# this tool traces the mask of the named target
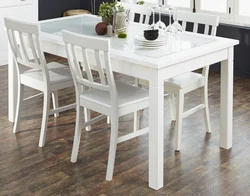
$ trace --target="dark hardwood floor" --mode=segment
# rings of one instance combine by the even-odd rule
[[[180,153],[174,152],[174,123],[170,123],[168,102],[165,98],[165,132],[164,187],[158,191],[154,191],[148,187],[148,139],[147,135],[122,143],[118,145],[114,176],[110,183],[105,180],[109,143],[110,127],[105,120],[94,125],[91,132],[82,131],[81,144],[77,163],[71,164],[70,158],[73,140],[75,117],[75,110],[61,113],[59,118],[50,117],[48,126],[46,144],[44,148],[38,148],[38,142],[41,122],[42,106],[42,98],[37,98],[24,104],[21,121],[21,131],[17,134],[12,133],[13,124],[8,121],[7,100],[8,93],[7,82],[7,66],[2,66],[0,70],[0,195],[81,195],[92,196],[99,195],[103,196],[116,195],[122,196],[133,195],[137,196],[184,195],[224,195],[250,195],[250,79],[234,77],[234,105],[233,148],[229,150],[219,148],[219,126],[220,122],[219,105],[220,75],[215,72],[210,72],[209,85],[209,91],[210,113],[213,133],[206,135],[203,117],[203,113],[199,112],[185,119],[183,124],[182,149]],[[132,131],[133,114],[121,118],[119,128],[120,134]],[[74,101],[74,88],[64,90],[59,92],[60,104],[64,104]],[[191,107],[200,100],[199,91],[187,95],[185,99],[185,108]],[[141,127],[148,125],[148,111],[144,110],[141,117]],[[116,75],[117,79],[133,84],[133,78],[120,75]],[[49,56],[48,61],[55,60],[66,63],[65,59]],[[25,89],[26,96],[36,93],[33,89]]]

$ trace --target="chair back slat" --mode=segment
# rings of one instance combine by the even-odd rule
[[[216,36],[217,28],[217,26],[213,26],[212,29],[211,34],[212,36]]]
[[[82,47],[81,49],[82,55],[84,62],[83,64],[86,72],[87,72],[87,79],[92,83],[94,83],[94,78],[93,80],[92,72],[90,66],[90,65],[86,51],[86,50],[87,49]]]
[[[97,70],[99,74],[101,83],[105,85],[107,84],[106,82],[105,75],[104,73],[102,63],[101,65],[100,52],[97,50],[95,50],[95,54],[96,64]]]
[[[24,43],[23,37],[23,33],[22,32],[18,32],[19,33],[20,47],[21,51],[22,49],[22,53],[23,55],[25,60],[28,61],[29,61],[29,59],[27,49]]]
[[[197,33],[198,31],[198,23],[194,23],[193,30],[194,33]]]
[[[109,65],[110,66],[106,66],[106,70],[105,70],[108,77],[107,78],[109,89],[110,87],[111,101],[113,102],[112,104],[116,106],[117,102],[117,92],[115,80],[114,78],[112,69],[110,59],[109,53],[108,51],[104,51],[104,63],[105,65]]]
[[[147,7],[149,6],[143,5],[141,5],[129,3],[123,3],[122,1],[122,5],[123,5],[125,9],[129,10],[129,21],[134,22],[135,20],[135,15],[138,14],[139,18],[139,23],[148,24],[149,24],[149,19],[151,15],[151,10]]]
[[[74,66],[72,66],[72,69],[75,71],[73,71],[76,77],[77,78],[81,78],[83,77],[81,68],[82,64],[79,66],[80,63],[79,62],[77,58],[76,52],[74,46],[73,46],[69,49],[71,50],[72,58],[72,64],[74,64]]]
[[[208,35],[209,33],[209,27],[211,26],[212,28],[211,35],[215,36],[216,34],[217,27],[219,24],[219,17],[214,15],[201,14],[197,13],[192,13],[180,11],[178,11],[177,16],[177,20],[182,22],[182,27],[184,31],[186,31],[187,23],[187,22],[192,23],[194,24],[193,31],[193,32],[198,33],[199,24],[201,24],[205,25],[204,31],[203,33]]]
[[[139,14],[140,17],[139,22],[139,23],[143,23],[144,15],[143,14]]]
[[[77,93],[81,93],[78,91],[82,91],[81,85],[84,85],[90,88],[106,91],[108,91],[113,98],[115,99],[117,95],[115,82],[109,56],[110,44],[108,39],[94,38],[89,36],[85,36],[63,30],[63,39],[65,43],[68,59],[72,73],[73,78],[75,83]],[[96,79],[95,74],[97,69],[97,73],[98,71],[100,81]],[[82,74],[82,69],[86,71],[87,74]],[[96,65],[93,65],[92,62],[96,62]]]
[[[185,32],[186,29],[186,26],[187,22],[186,21],[182,21],[182,28]],[[178,22],[180,22],[179,19]]]
[[[209,33],[209,25],[206,24],[205,27],[204,34],[208,35]]]
[[[36,47],[34,43],[33,38],[31,34],[28,34],[28,37],[32,52],[34,59],[36,64],[40,64],[40,60],[39,60],[37,52]]]
[[[144,24],[149,24],[150,17],[151,16],[147,15],[146,14]]]

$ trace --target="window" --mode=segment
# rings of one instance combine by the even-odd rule
[[[241,16],[246,16],[250,17],[250,13],[249,9],[250,5],[250,1],[248,0],[239,0],[238,5],[238,14]]]
[[[220,18],[221,19],[227,20],[230,19],[229,8],[229,2],[233,0],[195,0],[196,8],[196,12],[210,14],[218,15]]]
[[[200,13],[204,13],[218,15],[223,23],[227,23],[237,25],[250,26],[250,10],[249,12],[250,4],[250,0],[164,0],[165,5],[171,5],[179,7],[181,9],[190,11],[194,11]]]
[[[249,0],[235,0],[235,9],[233,17],[233,20],[236,22],[241,23],[245,25],[250,26],[250,14],[249,10],[250,2]]]
[[[202,11],[206,11],[222,13],[227,13],[227,0],[200,0],[200,10]]]
[[[190,8],[191,7],[191,3],[190,0],[177,0],[179,1],[173,0],[167,0],[166,4],[169,5],[180,7],[186,8]]]

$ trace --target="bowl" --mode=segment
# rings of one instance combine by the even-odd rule
[[[147,40],[152,40],[150,41],[155,40],[157,39],[159,35],[159,31],[157,30],[144,30],[144,38]]]

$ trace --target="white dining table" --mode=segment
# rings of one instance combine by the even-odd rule
[[[218,144],[221,148],[228,149],[232,148],[233,84],[234,50],[234,46],[238,44],[238,40],[229,39],[185,32],[175,35],[169,34],[167,37],[167,42],[166,46],[158,48],[148,48],[135,45],[134,40],[135,35],[142,35],[143,31],[147,26],[141,24],[129,23],[127,31],[129,36],[125,39],[120,39],[116,37],[110,37],[102,36],[103,38],[110,39],[111,45],[111,60],[113,71],[149,81],[149,168],[148,172],[149,180],[149,186],[153,189],[157,190],[163,187],[164,183],[163,179],[164,175],[164,80],[188,72],[199,69],[221,61],[221,80],[220,103],[220,144]],[[98,37],[95,31],[95,25],[101,20],[97,16],[85,15],[69,17],[46,20],[40,22],[42,46],[45,52],[64,57],[66,57],[65,47],[62,38],[62,30],[64,29],[81,34]],[[16,71],[11,53],[9,53],[9,111],[9,120],[13,123],[15,114],[17,91],[17,82]]]

